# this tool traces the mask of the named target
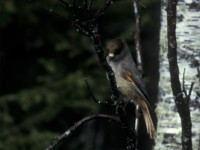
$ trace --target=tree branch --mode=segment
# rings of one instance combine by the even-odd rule
[[[89,121],[96,119],[104,119],[111,120],[115,122],[120,123],[120,121],[119,117],[115,116],[102,114],[97,114],[99,115],[92,115],[84,118],[79,121],[78,122],[63,133],[55,138],[52,142],[46,149],[47,150],[54,150],[55,148],[59,143],[59,142],[65,138],[70,135],[74,132],[84,124]]]
[[[103,15],[114,2],[121,1],[119,0],[106,0],[106,1],[102,7],[93,15],[93,19],[91,20],[95,21]]]
[[[89,93],[91,97],[94,101],[95,103],[102,104],[106,104],[112,106],[110,105],[115,106],[116,106],[116,103],[113,103],[113,101],[101,101],[96,98],[93,93],[88,83],[86,78],[84,78],[86,86],[86,88],[87,88]]]
[[[192,82],[190,86],[189,92],[187,93],[186,89],[185,89],[185,68],[183,73],[183,80],[182,80],[182,90],[183,90],[183,92],[185,95],[188,104],[190,100],[191,92],[192,92],[193,86],[194,85],[194,82]],[[189,104],[188,105],[189,105]]]
[[[191,129],[192,125],[191,124],[191,120],[189,106],[188,102],[183,97],[181,86],[179,78],[179,70],[177,62],[177,51],[176,32],[176,12],[177,0],[170,0],[168,1],[167,12],[167,23],[168,43],[168,57],[170,74],[171,82],[171,86],[173,94],[175,98],[175,103],[179,114],[181,119],[182,133],[182,149],[185,150],[191,150],[192,148],[192,142],[191,138],[192,134]]]
[[[138,0],[133,0],[133,4],[135,19],[135,36],[134,34],[135,45],[137,57],[137,62],[138,68],[140,75],[141,77],[143,73],[143,68],[142,53],[141,38],[141,25],[140,16],[139,9]]]

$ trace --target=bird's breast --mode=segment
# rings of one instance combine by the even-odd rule
[[[130,100],[133,99],[137,96],[136,94],[135,87],[136,85],[132,82],[130,82],[126,80],[121,77],[116,77],[116,80],[118,88],[122,94],[126,97],[126,99]]]

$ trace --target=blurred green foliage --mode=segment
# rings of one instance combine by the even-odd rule
[[[86,37],[76,32],[72,27],[68,25],[60,18],[44,11],[42,8],[49,10],[51,9],[67,18],[71,16],[70,12],[66,10],[65,6],[57,0],[37,1],[40,7],[25,0],[1,0],[0,5],[0,74],[1,79],[0,88],[0,150],[33,150],[44,149],[55,136],[63,132],[77,121],[85,116],[95,113],[115,113],[114,109],[100,106],[92,101],[85,86],[84,79],[86,77],[97,98],[104,100],[109,99],[111,92],[105,74],[101,66],[100,66],[91,41]],[[78,132],[73,135],[59,146],[59,149],[66,149],[73,150],[77,149],[88,150],[100,150],[113,149],[118,150],[125,146],[124,136],[116,125],[99,121],[95,121],[86,125]],[[132,12],[132,3],[129,1],[121,1],[113,5],[104,16],[99,19],[99,27],[102,37],[104,46],[108,40],[117,36],[121,37],[127,40],[133,50],[134,16]],[[154,29],[154,24],[152,18],[153,8],[158,5],[156,0],[141,2],[147,7],[142,7],[142,14],[143,40],[148,40],[148,32]],[[104,2],[100,0],[94,0],[93,10],[97,10]],[[119,132],[119,137],[115,131]],[[115,143],[119,141],[117,145]]]

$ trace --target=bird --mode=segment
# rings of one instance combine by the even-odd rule
[[[108,55],[107,55],[106,59],[108,63],[112,69],[115,77],[117,86],[122,95],[125,102],[128,102],[133,101],[135,105],[139,105],[139,106],[141,110],[145,121],[147,132],[152,140],[156,138],[156,131],[150,114],[149,109],[150,105],[148,101],[149,100],[147,92],[145,88],[145,86],[139,74],[139,72],[133,59],[129,48],[126,42],[119,38],[114,38],[116,39],[113,39],[108,42],[106,47],[108,51]]]

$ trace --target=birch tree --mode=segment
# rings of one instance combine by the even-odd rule
[[[194,1],[188,0],[178,1],[177,7],[176,20],[176,31],[177,53],[177,58],[179,70],[178,69],[181,87],[183,98],[189,100],[189,107],[191,119],[192,127],[192,149],[196,150],[200,148],[200,116],[199,118],[200,110],[200,41],[200,7],[199,3]],[[160,66],[159,73],[160,71],[159,92],[157,110],[158,123],[157,126],[157,140],[154,149],[157,150],[182,149],[182,143],[181,139],[182,133],[181,120],[175,103],[171,88],[171,83],[169,69],[168,51],[167,28],[167,14],[166,10],[168,1],[162,0],[161,11],[161,18],[160,41],[160,52],[159,56]],[[189,140],[188,138],[183,140]]]

